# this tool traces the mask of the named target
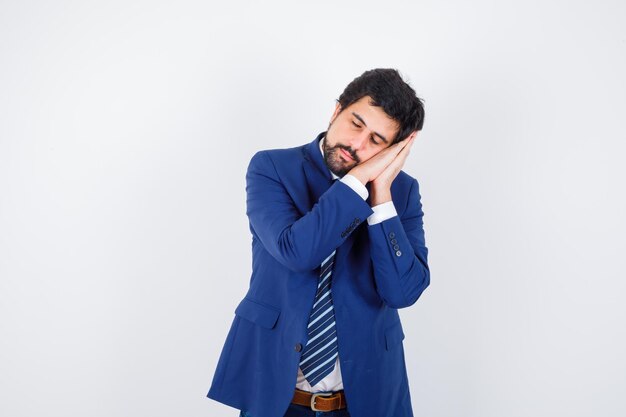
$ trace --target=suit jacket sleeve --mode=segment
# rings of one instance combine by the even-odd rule
[[[423,225],[423,214],[418,183],[414,178],[409,193],[408,204],[401,216],[395,216],[379,223],[369,226],[371,256],[378,293],[387,305],[394,308],[400,308],[407,307],[415,303],[423,291],[430,284],[430,275],[427,259],[428,250],[425,244]]]
[[[345,183],[337,181],[322,195],[309,212],[302,216],[282,182],[267,151],[259,151],[252,157],[246,174],[247,214],[252,229],[265,248],[275,259],[288,268],[295,271],[309,271],[319,267],[323,260],[342,244],[355,228],[373,212],[369,204]]]

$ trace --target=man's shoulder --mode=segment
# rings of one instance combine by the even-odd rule
[[[273,148],[265,149],[257,151],[253,157],[259,154],[265,154],[271,157],[286,157],[291,156],[302,155],[307,144],[303,144],[298,146],[286,148]]]
[[[421,185],[417,178],[410,175],[403,171],[400,171],[391,186],[391,191],[394,201],[394,205],[401,217],[404,216],[404,212],[411,203],[412,207],[416,207],[415,204],[416,200],[419,204],[421,200]]]
[[[278,164],[296,164],[304,158],[307,144],[302,144],[304,145],[286,148],[273,148],[260,150],[253,154],[250,161],[250,164],[256,164],[271,163],[275,165]]]
[[[413,177],[405,172],[401,170],[396,177],[397,178],[393,181],[396,183],[403,186],[410,186],[413,182],[417,182],[417,180]]]

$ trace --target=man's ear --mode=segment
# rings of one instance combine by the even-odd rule
[[[334,112],[331,118],[330,123],[332,123],[340,112],[341,112],[341,106],[339,102],[337,102],[335,108]]]

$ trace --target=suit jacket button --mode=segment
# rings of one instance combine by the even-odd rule
[[[389,235],[389,237],[393,239],[395,237],[395,233],[394,232],[390,232]]]
[[[396,239],[392,239],[391,242],[391,244],[396,245],[397,244],[397,240]]]
[[[295,350],[296,352],[300,352],[302,349],[302,344],[298,343],[295,346]]]
[[[398,249],[395,253],[398,257],[402,255],[402,252],[399,250]]]
[[[398,246],[400,245],[394,245],[393,248],[394,250],[398,251],[400,247]]]

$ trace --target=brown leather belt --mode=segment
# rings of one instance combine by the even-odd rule
[[[292,403],[309,407],[314,411],[329,411],[342,409],[347,407],[344,391],[342,390],[331,393],[312,393],[300,390],[296,388],[292,402]]]

